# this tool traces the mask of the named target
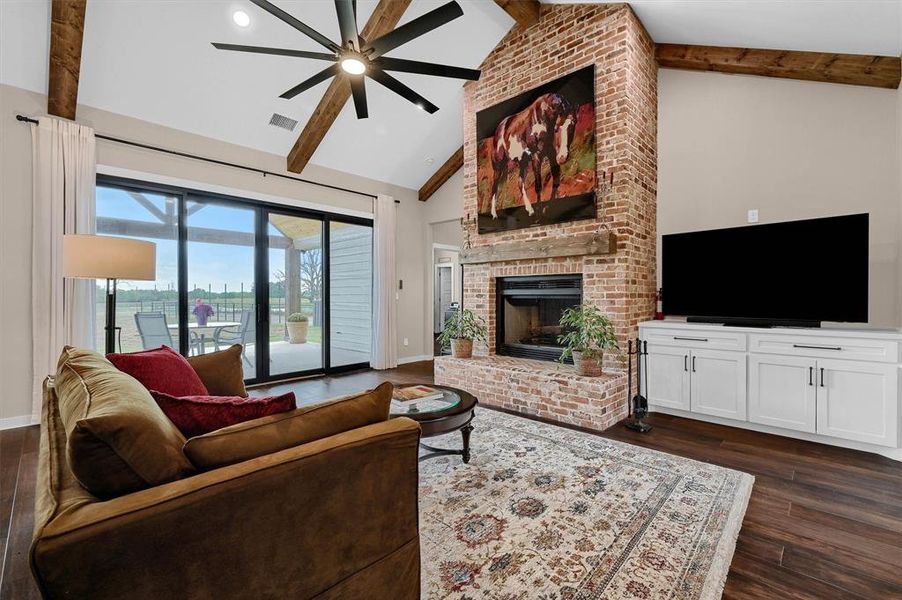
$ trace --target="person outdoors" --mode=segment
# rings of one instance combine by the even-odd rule
[[[215,314],[212,306],[204,302],[203,298],[197,298],[195,302],[195,306],[191,312],[196,316],[198,324],[201,326],[206,326],[209,318]]]

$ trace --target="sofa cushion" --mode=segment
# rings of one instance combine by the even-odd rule
[[[342,398],[250,421],[191,438],[185,443],[185,453],[197,469],[212,469],[240,462],[324,438],[357,428],[387,420],[392,396],[392,384],[384,383],[377,388]]]
[[[145,388],[176,396],[205,395],[209,393],[197,373],[183,356],[166,345],[156,349],[130,353],[111,353],[106,356],[118,369],[130,375],[143,384]]]
[[[209,395],[220,396],[235,396],[248,397],[244,382],[242,359],[242,347],[239,343],[224,350],[188,357],[187,361],[195,371],[206,388]]]
[[[194,468],[182,452],[185,438],[168,419],[142,384],[116,367],[97,353],[67,346],[61,353],[54,382],[59,414],[67,437],[67,460],[74,477],[91,493],[102,498],[117,496],[178,479],[194,472]]]
[[[267,416],[296,409],[295,393],[289,392],[281,395],[268,397],[214,396],[205,395],[176,397],[152,390],[152,395],[164,413],[186,437],[198,436],[226,427]]]
[[[185,453],[197,468],[210,469],[240,462],[341,433],[388,419],[393,386],[389,383],[383,383],[377,388],[347,397],[245,422],[188,439],[184,448]]]

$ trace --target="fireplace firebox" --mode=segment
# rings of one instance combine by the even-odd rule
[[[582,297],[582,275],[571,275],[525,276],[497,278],[496,285],[497,311],[496,352],[503,355],[552,361],[560,360],[562,350],[557,337],[565,332],[559,324],[560,317],[565,309],[580,304]]]

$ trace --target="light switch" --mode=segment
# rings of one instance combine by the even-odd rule
[[[748,210],[747,223],[758,223],[759,219],[758,209],[753,209]]]
[[[403,344],[405,347],[409,345],[409,341],[407,337],[406,337],[404,338],[403,339]]]

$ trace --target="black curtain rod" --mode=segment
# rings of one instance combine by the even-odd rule
[[[264,176],[274,176],[289,180],[322,187],[375,199],[375,195],[350,189],[305,179],[229,162],[158,147],[95,133],[96,138],[149,150],[211,163],[258,173]],[[38,124],[39,120],[22,115],[16,115],[17,121],[33,124]],[[400,200],[394,199],[395,204],[399,204]]]

